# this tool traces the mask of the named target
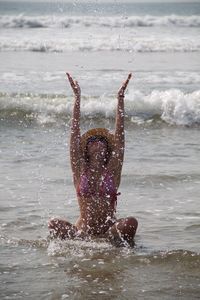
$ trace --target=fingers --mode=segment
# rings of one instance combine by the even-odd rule
[[[124,91],[125,91],[132,76],[132,73],[129,73],[127,80],[123,83],[122,87]]]
[[[80,94],[80,87],[77,81],[74,81],[70,74],[68,73],[66,73],[67,76],[71,86],[75,94]]]
[[[80,90],[80,85],[79,87],[78,81],[75,81],[76,88],[79,90]]]
[[[71,86],[75,94],[80,94],[80,87],[77,81],[74,81],[70,74],[68,73],[66,73],[67,76]],[[125,82],[122,85],[118,92],[119,97],[120,96],[124,96],[124,93],[132,76],[132,73],[129,73],[127,78]]]
[[[129,74],[125,82],[124,82],[119,90],[118,94],[120,97],[124,97],[124,93],[132,76],[132,73],[129,73]]]
[[[129,73],[128,78],[127,79],[129,83],[130,78],[131,80],[132,74],[133,73]]]
[[[75,83],[73,79],[69,73],[66,73],[67,76],[73,90],[77,87],[76,86]]]

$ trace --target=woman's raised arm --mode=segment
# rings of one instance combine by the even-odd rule
[[[82,156],[82,154],[80,140],[81,140],[80,125],[80,108],[81,90],[79,86],[78,82],[73,80],[69,73],[66,73],[74,94],[75,99],[74,106],[72,114],[71,128],[70,149],[70,155],[72,172],[73,172],[74,181],[75,187],[80,177],[81,162]]]
[[[111,166],[110,166],[113,170],[116,180],[116,184],[119,185],[121,176],[121,172],[123,163],[124,153],[125,142],[124,123],[124,97],[126,89],[130,80],[132,76],[131,72],[128,76],[128,77],[119,90],[117,96],[118,101],[116,113],[115,134],[114,133],[115,139],[115,147],[114,152],[111,159]]]
[[[115,133],[115,141],[118,148],[118,149],[123,148],[124,148],[125,139],[124,132],[124,97],[125,91],[132,76],[131,72],[128,76],[127,80],[124,82],[118,92],[117,99],[118,97],[118,102],[116,114],[116,118]]]

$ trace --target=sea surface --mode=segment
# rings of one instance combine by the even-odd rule
[[[146,299],[150,300],[199,299],[200,291],[200,8],[200,3],[140,3],[115,1],[111,3],[96,1],[88,3],[57,1],[16,1],[0,1],[0,299],[87,299]],[[65,74],[66,70],[78,81],[82,90],[81,110],[82,114],[81,124],[82,132],[93,127],[106,127],[113,131],[118,90],[130,71],[134,73],[125,96],[126,120],[126,149],[117,212],[118,217],[134,216],[138,219],[139,225],[134,248],[117,248],[102,239],[86,241],[49,241],[47,223],[50,218],[57,216],[74,223],[79,213],[69,160],[69,145],[70,121],[73,102],[73,96]]]

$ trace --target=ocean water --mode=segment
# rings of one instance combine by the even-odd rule
[[[0,299],[173,299],[199,299],[200,289],[200,126],[200,3],[123,3],[119,1],[111,3],[102,3],[95,1],[89,3],[71,2],[0,1],[0,287]],[[117,212],[118,217],[135,216],[139,222],[135,248],[116,248],[102,239],[87,241],[49,241],[47,226],[48,219],[58,215],[73,223],[79,214],[69,161],[69,145],[70,119],[73,102],[73,96],[65,74],[67,70],[78,80],[82,90],[81,119],[82,132],[92,127],[106,127],[113,131],[116,105],[116,93],[129,72],[134,73],[125,97],[126,117],[126,149]]]

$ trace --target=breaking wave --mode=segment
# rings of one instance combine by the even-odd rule
[[[68,28],[76,26],[85,27],[91,27],[95,26],[100,27],[109,27],[116,28],[125,27],[129,28],[140,27],[169,26],[182,27],[200,27],[200,16],[196,15],[188,16],[171,15],[165,16],[151,16],[153,15],[137,16],[121,17],[117,16],[113,17],[82,16],[83,17],[76,16],[72,17],[66,16],[53,15],[39,16],[29,16],[22,14],[17,15],[8,15],[0,16],[0,28],[47,28],[51,27],[64,28]]]
[[[112,37],[105,35],[97,35],[93,34],[88,38],[74,39],[71,35],[65,38],[53,37],[51,36],[47,38],[32,37],[26,37],[24,36],[18,39],[12,38],[2,37],[0,41],[0,51],[19,51],[42,52],[55,52],[78,51],[83,52],[106,51],[119,51],[148,53],[155,52],[200,52],[200,39],[193,37],[162,37],[158,38],[154,36],[138,37],[127,37],[120,40],[118,35],[113,35]]]
[[[169,89],[164,91],[155,90],[148,94],[147,95],[138,90],[130,91],[129,92],[126,97],[126,117],[129,122],[139,125],[150,124],[160,121],[167,124],[179,126],[200,126],[200,89],[191,93],[185,93],[178,89]],[[68,98],[64,95],[60,95],[22,94],[12,94],[0,93],[0,121],[13,120],[23,122],[36,122],[41,125],[64,122],[70,119],[72,109],[73,101],[72,97]],[[91,119],[111,120],[115,118],[116,100],[114,95],[100,97],[96,97],[82,96],[81,110],[83,120],[93,120]]]

